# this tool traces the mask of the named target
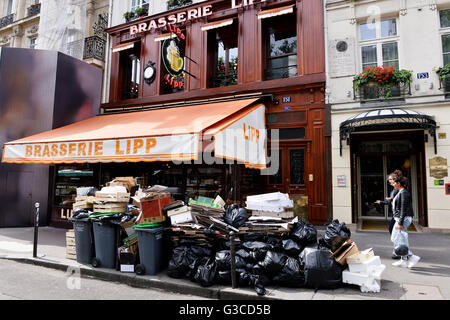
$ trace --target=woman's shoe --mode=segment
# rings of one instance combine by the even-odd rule
[[[413,255],[408,259],[408,266],[406,267],[411,268],[414,266],[419,262],[420,258],[419,256]]]
[[[404,260],[402,259],[396,262],[392,263],[392,266],[399,267],[401,267],[406,268],[408,265],[407,260]]]

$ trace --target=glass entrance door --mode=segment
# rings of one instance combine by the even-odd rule
[[[408,180],[409,184],[408,189],[412,195],[415,218],[417,218],[417,193],[416,182],[417,180],[415,168],[416,167],[415,156],[411,155],[382,155],[378,156],[368,155],[362,155],[357,158],[359,194],[358,195],[359,218],[368,219],[386,220],[392,218],[392,207],[389,205],[379,205],[374,202],[377,200],[383,200],[390,195],[393,188],[389,183],[388,179],[388,175],[396,170],[401,170],[403,174]]]

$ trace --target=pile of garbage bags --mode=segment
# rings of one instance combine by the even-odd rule
[[[267,234],[249,234],[239,235],[234,244],[235,260],[235,276],[236,284],[240,287],[252,286],[258,295],[266,295],[265,287],[269,284],[295,288],[306,287],[317,289],[331,289],[339,287],[342,282],[342,272],[345,268],[336,262],[332,256],[331,247],[334,239],[349,239],[351,234],[345,224],[335,220],[328,226],[323,238],[318,241],[318,233],[314,226],[304,221],[298,221],[289,234],[284,236]],[[177,246],[173,248],[172,255],[168,267],[168,276],[175,278],[187,278],[205,287],[215,284],[232,284],[231,258],[230,241],[221,240],[211,245],[207,245],[190,240],[185,241],[181,240]]]

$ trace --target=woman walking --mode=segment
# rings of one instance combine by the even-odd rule
[[[375,203],[383,205],[389,205],[391,204],[393,199],[396,195],[398,192],[398,190],[394,188],[394,183],[396,178],[403,176],[402,171],[398,170],[393,171],[388,177],[388,181],[393,188],[393,189],[390,194],[390,196],[385,198],[385,200],[379,200],[375,201]],[[394,217],[392,217],[389,226],[389,232],[392,236],[392,232],[395,221]],[[402,257],[394,253],[393,251],[392,259],[399,259]]]
[[[392,200],[393,210],[393,217],[395,221],[391,237],[391,241],[394,242],[395,248],[398,244],[397,242],[400,237],[404,236],[404,243],[408,248],[408,253],[402,256],[400,260],[391,264],[394,266],[412,268],[421,258],[411,253],[409,246],[407,234],[407,229],[412,222],[413,212],[411,196],[406,188],[407,184],[407,179],[401,175],[394,180],[394,187],[398,192]]]

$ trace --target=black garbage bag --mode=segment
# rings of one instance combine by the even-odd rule
[[[245,234],[241,236],[242,242],[254,242],[252,241],[266,242],[267,238],[267,236],[266,234],[256,233],[251,233],[249,234]]]
[[[89,217],[92,212],[87,209],[75,209],[73,213],[71,218],[74,220],[84,219]]]
[[[232,227],[238,228],[245,224],[245,223],[248,219],[248,215],[246,209],[244,208],[240,208],[237,204],[233,204],[227,207],[227,209],[223,216],[223,220],[228,224],[234,226]]]
[[[288,257],[288,256],[283,253],[278,252],[274,251],[268,251],[263,261],[258,262],[259,265],[265,270],[267,274],[272,275],[276,274],[281,271]]]
[[[259,296],[264,296],[266,293],[265,285],[263,280],[261,280],[259,275],[252,274],[244,271],[239,274],[239,286],[253,286],[256,292]]]
[[[350,238],[351,236],[351,232],[345,224],[344,222],[340,224],[338,219],[335,219],[328,225],[324,235],[323,238],[321,238],[319,242],[321,245],[326,247],[330,249],[331,247],[331,242],[334,238],[338,236],[342,236]]]
[[[175,278],[182,278],[186,275],[189,270],[189,265],[193,262],[188,260],[188,253],[190,248],[186,246],[178,246],[173,249],[172,257],[169,262],[167,272],[168,276]]]
[[[247,241],[242,244],[242,246],[243,248],[249,251],[268,250],[272,250],[273,246],[264,242],[258,241]]]
[[[293,240],[291,239],[286,239],[288,240],[283,240],[282,242],[284,253],[285,253],[290,256],[296,258],[298,258],[299,254],[303,251],[304,247]]]
[[[227,270],[231,270],[231,252],[228,250],[221,250],[223,251],[218,251],[215,256],[215,260],[217,267],[218,270],[222,271]],[[240,256],[235,254],[235,265],[236,269],[239,268],[245,268],[246,264],[245,260]]]
[[[305,249],[300,256],[301,263],[304,269],[305,281],[305,286],[315,289],[336,289],[342,284],[342,276],[343,266],[337,263],[331,255],[331,251],[327,250],[310,248],[305,248]]]
[[[207,258],[206,261],[202,261],[202,263],[199,263],[195,272],[194,279],[197,282],[203,287],[208,287],[213,285],[215,280],[217,267],[215,262],[213,258]]]
[[[317,243],[317,231],[315,227],[311,224],[307,222],[301,220],[297,222],[296,222],[290,234],[290,236],[293,240],[297,242],[303,246],[306,246],[312,244]]]
[[[175,278],[192,277],[195,273],[192,272],[197,269],[196,268],[202,261],[197,259],[204,257],[209,258],[212,254],[212,250],[206,247],[193,245],[194,246],[178,246],[173,249],[172,256],[170,260],[168,265],[167,274],[171,277]]]
[[[285,264],[280,272],[276,275],[272,279],[275,284],[278,284],[283,286],[299,288],[305,286],[305,275],[303,269],[299,260],[291,257],[288,257]]]
[[[279,236],[268,236],[267,239],[266,243],[272,246],[272,251],[276,251],[281,252],[283,251],[283,237]]]

